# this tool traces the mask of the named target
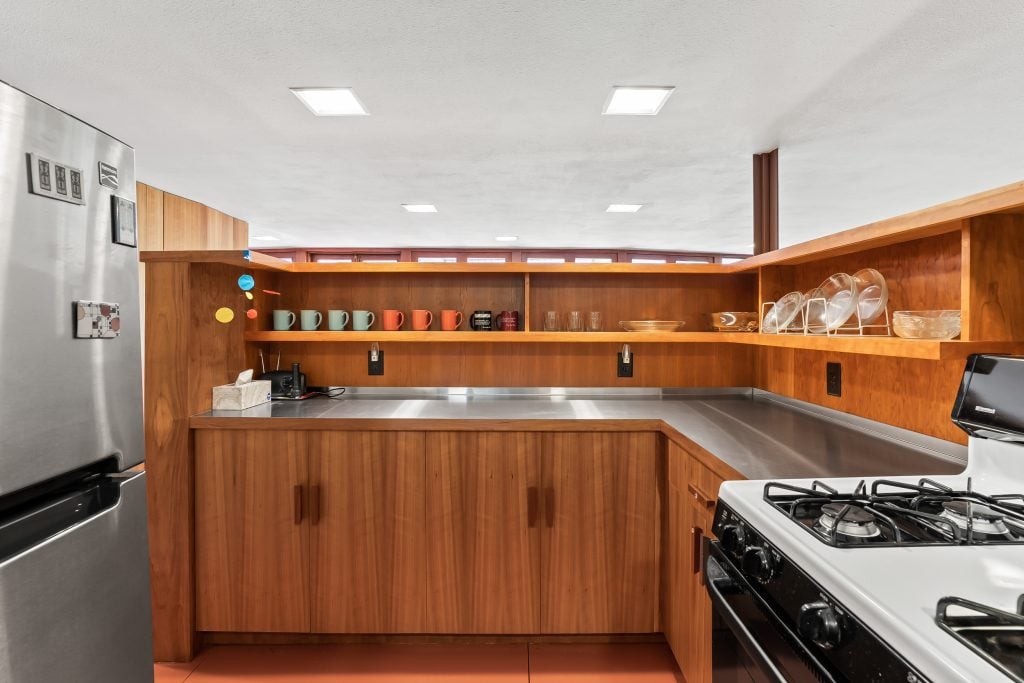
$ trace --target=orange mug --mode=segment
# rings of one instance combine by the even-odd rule
[[[428,330],[433,321],[432,313],[428,310],[417,309],[412,311],[412,326],[414,330],[421,331]]]
[[[389,331],[396,331],[400,329],[404,322],[404,315],[401,311],[392,309],[383,310],[383,329]]]
[[[463,321],[463,316],[461,312],[454,310],[441,310],[441,329],[445,331],[453,331],[458,329],[461,325]]]

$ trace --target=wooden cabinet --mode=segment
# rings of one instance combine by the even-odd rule
[[[534,433],[436,432],[427,435],[426,455],[428,488],[426,515],[430,543],[427,556],[428,631],[439,633],[538,633],[540,629],[540,592],[539,513],[540,461],[539,436]]]
[[[423,631],[425,612],[423,564],[425,560],[427,540],[424,512],[424,433],[414,432],[332,432],[310,432],[310,523],[312,531],[311,616],[313,632],[360,633],[413,633]]]
[[[665,553],[666,580],[663,593],[664,601],[663,626],[667,640],[688,683],[704,683],[711,680],[711,604],[704,585],[701,548],[704,537],[710,535],[718,489],[722,480],[683,448],[669,441],[667,452],[669,474]]]
[[[660,513],[657,481],[658,437],[651,433],[562,433],[545,435],[543,450],[543,500],[541,632],[546,633],[621,633],[658,631],[659,541]]]
[[[309,631],[310,625],[309,582],[309,528],[306,522],[307,503],[305,486],[308,476],[305,434],[299,432],[199,430],[195,436],[195,487],[196,629],[208,631],[253,631],[264,632]]]

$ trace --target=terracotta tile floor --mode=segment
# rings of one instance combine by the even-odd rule
[[[680,683],[682,679],[665,644],[471,645],[333,645],[311,646],[221,646],[208,649],[190,664],[155,664],[155,683],[228,683],[232,682],[277,683],[661,683]]]

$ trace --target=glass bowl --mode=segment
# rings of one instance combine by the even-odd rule
[[[824,281],[818,288],[813,291],[805,308],[806,324],[809,332],[819,334],[834,331],[843,326],[853,316],[857,306],[857,286],[853,277],[845,273],[837,273]]]
[[[884,276],[877,270],[870,268],[865,268],[855,273],[853,277],[857,287],[857,306],[862,324],[868,323],[876,319],[884,313],[888,300],[888,289]]]
[[[634,332],[673,332],[678,330],[685,325],[685,321],[642,320],[636,320],[632,321],[619,321],[619,324],[624,330]]]
[[[729,312],[715,312],[711,314],[711,325],[714,330],[724,332],[730,331],[749,332],[757,331],[758,325],[758,314],[755,312]]]
[[[774,334],[789,327],[804,305],[804,295],[800,292],[793,291],[783,296],[768,311],[765,315],[761,325],[761,332],[769,334]]]
[[[961,310],[920,310],[918,311],[897,311],[893,313],[893,330],[897,336],[909,339],[951,339],[959,335],[961,331]]]

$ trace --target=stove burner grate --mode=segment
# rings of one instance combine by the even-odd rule
[[[958,597],[945,597],[938,601],[935,622],[943,629],[1014,681],[1024,683],[1024,594],[1018,601],[1018,613],[1012,613]],[[951,606],[970,611],[973,615],[953,616],[948,613]]]

